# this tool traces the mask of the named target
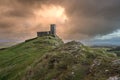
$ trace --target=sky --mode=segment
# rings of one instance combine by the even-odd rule
[[[17,42],[36,37],[36,32],[41,31],[48,31],[49,29],[49,25],[52,24],[56,24],[57,26],[57,35],[61,37],[64,40],[83,40],[89,43],[93,43],[96,42],[96,44],[116,44],[120,44],[119,42],[120,38],[120,0],[0,0],[0,43],[11,42]]]

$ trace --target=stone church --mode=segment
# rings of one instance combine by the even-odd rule
[[[50,35],[54,35],[55,37],[56,33],[56,25],[55,24],[51,24],[50,27],[50,31],[37,32],[37,35],[38,37]]]

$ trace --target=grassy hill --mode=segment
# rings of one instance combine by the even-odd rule
[[[118,77],[120,74],[120,67],[119,62],[120,62],[115,55],[107,52],[105,52],[105,50],[100,49],[98,50],[87,47],[82,44],[78,42],[73,41],[68,43],[67,43],[61,46],[46,54],[43,57],[36,61],[34,63],[28,70],[26,73],[25,77],[24,75],[24,80],[109,80],[107,79],[111,80],[111,76],[112,77],[117,75]]]
[[[118,57],[114,54],[107,52],[103,49],[95,49],[88,47],[84,46],[82,43],[73,41],[68,43],[64,44],[60,38],[51,36],[43,36],[45,37],[40,37],[25,41],[25,42],[14,46],[7,49],[3,50],[0,51],[0,80],[113,80],[113,78],[119,78],[120,74],[120,61]]]
[[[47,36],[43,36],[45,37],[34,38],[36,39],[27,40],[26,42],[16,45],[4,50],[0,50],[0,80],[19,80],[23,77],[21,76],[24,76],[27,69],[32,65],[34,61],[40,58],[47,52],[48,52],[54,48],[62,44],[63,44],[62,40],[57,37]]]

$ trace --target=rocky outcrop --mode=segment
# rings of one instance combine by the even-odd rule
[[[115,65],[120,65],[120,59],[119,59],[112,61],[112,64]]]
[[[120,80],[120,77],[116,76],[112,76],[114,77],[108,77],[110,78],[106,80]]]

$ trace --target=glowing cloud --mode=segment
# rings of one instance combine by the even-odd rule
[[[49,23],[47,24],[54,23],[58,23],[62,24],[66,22],[65,21],[68,19],[66,15],[65,14],[65,9],[63,7],[59,6],[44,6],[46,5],[42,6],[42,8],[40,9],[38,9],[34,12],[36,16],[36,21],[39,23]]]

